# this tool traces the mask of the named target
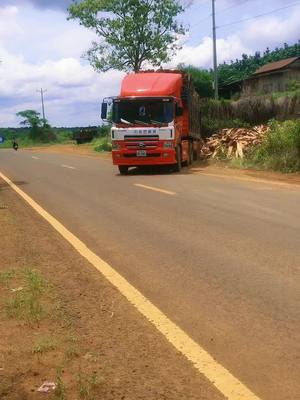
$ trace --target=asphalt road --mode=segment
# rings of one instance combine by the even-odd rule
[[[79,156],[22,151],[0,150],[0,170],[74,233],[102,258],[110,264],[203,347],[220,363],[263,400],[298,400],[300,396],[300,188],[208,176],[204,174],[133,174],[121,177],[109,161]]]

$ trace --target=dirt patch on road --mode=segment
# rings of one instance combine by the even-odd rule
[[[0,278],[0,398],[4,400],[59,399],[114,400],[118,399],[137,400],[183,399],[212,400],[223,398],[204,377],[198,374],[191,364],[162,337],[149,322],[144,319],[107,281],[7,186],[1,181],[0,190],[0,233],[1,253]],[[46,395],[37,391],[44,381],[56,383],[56,390]]]

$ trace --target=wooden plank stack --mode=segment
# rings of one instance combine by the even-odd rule
[[[265,125],[261,125],[250,128],[237,128],[223,129],[218,132],[207,139],[201,150],[202,157],[207,158],[214,158],[221,155],[230,158],[243,158],[245,153],[251,148],[261,144],[263,140],[269,131],[269,127]]]

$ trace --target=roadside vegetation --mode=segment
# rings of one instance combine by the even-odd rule
[[[12,143],[15,138],[18,142],[20,148],[40,147],[58,144],[64,145],[65,144],[69,145],[80,146],[80,144],[77,144],[76,138],[81,136],[81,132],[84,131],[82,135],[82,143],[90,145],[91,148],[98,152],[107,151],[111,151],[110,126],[104,125],[97,127],[87,127],[83,128],[79,127],[66,128],[62,127],[63,128],[50,127],[49,125],[45,127],[35,127],[29,126],[17,128],[0,128],[0,136],[4,137],[5,141],[0,144],[0,148],[12,148]],[[41,131],[38,133],[31,131],[37,129]],[[92,134],[85,135],[90,132],[92,132]]]
[[[245,147],[243,157],[236,156],[235,151],[228,151],[230,146],[232,147],[235,140],[243,140],[241,135],[238,139],[227,139],[227,148],[225,143],[218,147],[217,153],[210,159],[210,163],[222,161],[221,162],[235,168],[252,168],[262,170],[271,170],[286,173],[296,173],[300,171],[300,120],[290,120],[282,122],[274,120],[269,122],[269,130],[265,126],[266,133],[262,140],[255,139],[261,143],[254,146]],[[232,137],[237,137],[238,133],[233,132]],[[253,130],[249,129],[250,136]],[[233,131],[227,130],[229,134]],[[247,138],[247,131],[244,133]],[[220,135],[223,133],[220,130]]]
[[[287,173],[292,172],[300,172],[300,120],[293,121],[288,121],[282,122],[272,121],[270,124],[271,129],[269,134],[266,137],[262,145],[254,149],[250,152],[242,163],[243,166],[250,167],[254,167],[262,169],[268,169]]]

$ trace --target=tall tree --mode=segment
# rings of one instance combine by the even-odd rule
[[[146,64],[158,67],[163,63],[169,61],[171,56],[179,49],[178,40],[179,35],[184,34],[185,30],[182,25],[177,22],[176,18],[183,10],[179,0],[84,0],[69,7],[69,19],[78,19],[80,24],[92,30],[98,35],[100,40],[92,43],[92,47],[87,51],[86,55],[92,66],[99,71],[105,71],[112,69],[128,71],[133,70],[137,72]]]
[[[19,124],[30,128],[30,138],[34,140],[40,139],[41,140],[47,140],[54,137],[51,131],[51,127],[46,119],[41,118],[40,113],[34,110],[29,109],[21,111],[16,114],[18,117],[22,117],[24,119]],[[49,137],[49,132],[51,134]]]

